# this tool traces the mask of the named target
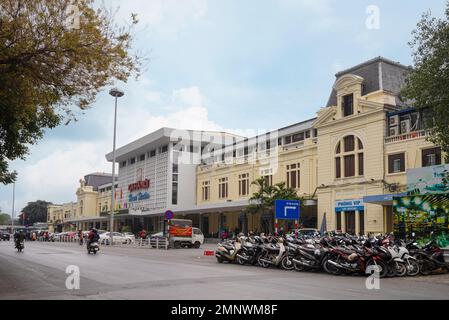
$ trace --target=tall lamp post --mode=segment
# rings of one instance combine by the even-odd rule
[[[15,181],[13,184],[13,194],[12,205],[11,222],[11,233],[14,234],[15,234],[14,231],[14,219],[15,203]]]
[[[115,173],[116,151],[116,134],[117,112],[117,103],[119,98],[124,96],[124,92],[118,88],[114,88],[110,90],[109,94],[115,98],[115,102],[114,123],[113,148],[112,172],[112,188],[111,203],[110,226],[110,235],[111,247],[113,244],[114,219],[115,205]]]

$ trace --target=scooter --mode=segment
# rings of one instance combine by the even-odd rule
[[[93,242],[89,244],[88,243],[87,248],[88,254],[94,253],[92,254],[97,254],[97,251],[98,253],[100,249],[99,244],[98,242]]]
[[[218,244],[215,254],[218,263],[222,263],[226,261],[230,263],[232,263],[236,261],[237,255],[241,250],[241,244],[240,239],[237,239],[234,243],[227,241],[229,242],[223,242]]]
[[[22,252],[24,249],[24,243],[23,241],[21,242],[16,242],[16,244],[15,248],[16,248],[18,252]]]
[[[277,243],[272,245],[272,243],[265,245],[261,254],[258,261],[261,266],[265,268],[269,268],[270,266],[281,267],[286,270],[293,270],[294,266],[293,262],[288,254],[288,248],[284,244],[284,238],[278,238]]]

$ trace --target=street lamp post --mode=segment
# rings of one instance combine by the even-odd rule
[[[15,181],[13,184],[13,194],[12,205],[11,222],[11,233],[14,234],[14,219],[15,203]]]
[[[116,151],[116,134],[117,112],[117,103],[119,98],[124,96],[124,92],[117,88],[114,88],[110,90],[109,94],[115,98],[115,102],[114,123],[113,148],[112,172],[112,186],[111,205],[110,228],[110,235],[111,247],[113,244],[114,219],[115,205],[115,173]]]

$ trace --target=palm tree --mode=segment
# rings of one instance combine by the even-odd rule
[[[273,186],[268,184],[266,178],[261,177],[251,184],[257,186],[257,190],[250,199],[251,204],[247,207],[246,212],[250,214],[262,213],[262,219],[265,223],[262,224],[263,232],[268,233],[273,231],[274,227],[274,210],[276,200],[301,200],[295,189],[287,187],[285,182],[279,183]],[[268,225],[267,225],[266,221],[268,221]]]

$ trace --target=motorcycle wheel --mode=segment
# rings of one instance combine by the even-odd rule
[[[329,264],[329,260],[326,260],[323,264],[323,268],[326,273],[333,275],[341,275],[342,273],[342,271],[338,268],[330,263]]]
[[[243,259],[239,257],[237,257],[236,260],[239,265],[245,265],[246,263],[247,262]]]
[[[416,260],[410,259],[407,261],[406,268],[407,266],[407,276],[409,276],[413,277],[418,275],[420,271],[420,266],[419,264]]]
[[[376,264],[374,260],[372,260],[368,262],[366,266],[367,270],[370,266],[377,266],[379,269],[379,276],[380,278],[384,278],[386,277],[388,272],[388,268],[386,264],[382,261],[377,261]]]
[[[391,263],[387,265],[387,275],[385,276],[390,277],[396,277],[397,275],[397,269],[395,263]]]
[[[427,276],[431,274],[434,268],[433,263],[430,262],[426,260],[421,260],[420,269],[421,274],[425,276]]]
[[[296,271],[300,272],[307,271],[307,268],[304,266],[300,264],[293,262],[294,268]]]
[[[293,265],[295,265],[291,259],[287,256],[286,256],[282,259],[281,264],[282,268],[289,271],[293,270],[295,266]]]
[[[265,258],[268,258],[267,255],[261,255],[260,257],[259,255],[258,261],[259,265],[264,268],[269,268],[270,264],[263,261],[261,261]]]
[[[217,262],[221,264],[223,263],[223,259],[221,257],[217,257]]]
[[[407,268],[405,264],[406,263],[401,262],[397,262],[395,263],[397,274],[398,277],[402,277],[406,276],[407,272]]]

